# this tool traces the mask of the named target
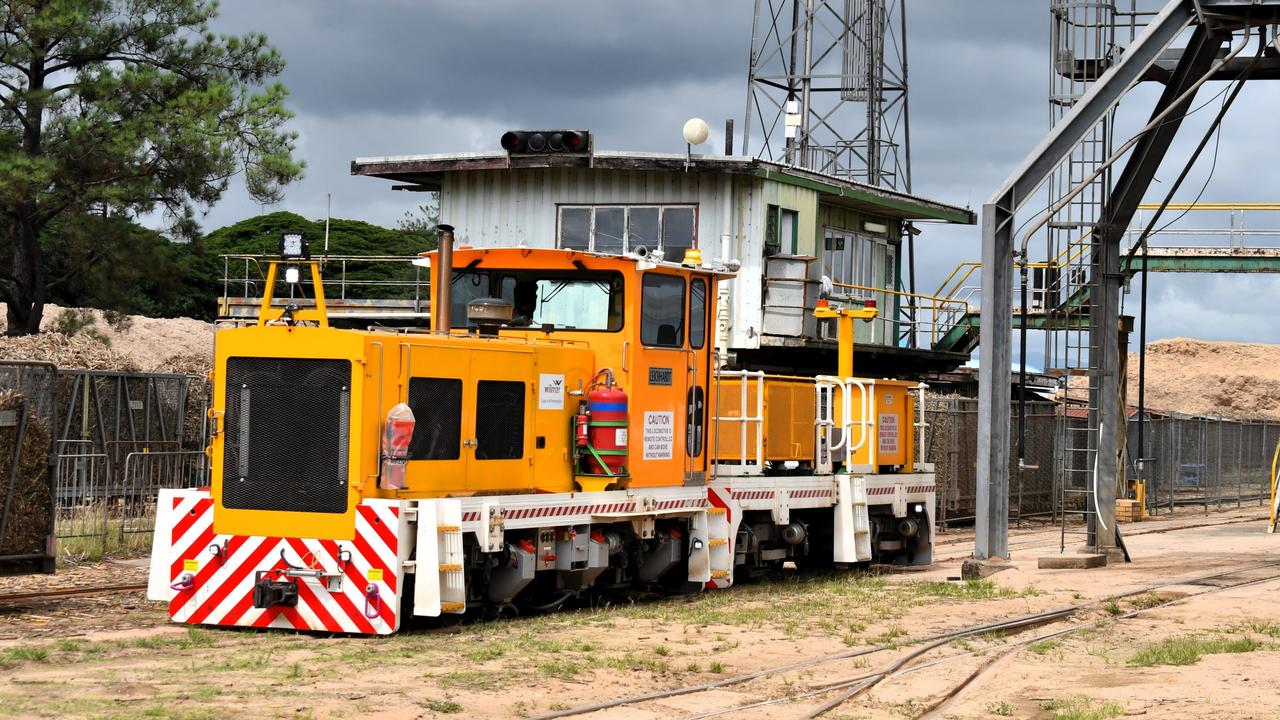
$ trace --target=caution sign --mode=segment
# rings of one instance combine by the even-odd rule
[[[899,432],[898,415],[890,413],[879,414],[878,431],[878,453],[883,454],[894,454],[898,452],[899,446]]]
[[[643,427],[643,460],[667,460],[673,458],[674,434],[674,412],[645,412]]]

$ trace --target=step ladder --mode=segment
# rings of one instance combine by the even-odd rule
[[[732,585],[732,574],[734,559],[730,537],[731,529],[726,508],[713,507],[707,509],[707,540],[710,564],[710,583],[713,587],[722,588]]]
[[[836,479],[837,487],[837,500],[835,509],[833,561],[837,563],[854,563],[869,562],[872,558],[871,535],[866,487],[864,478],[841,473]]]
[[[461,524],[461,501],[453,499],[419,500],[417,507],[417,553],[415,561],[414,615],[435,617],[444,614],[461,614],[466,612],[466,600],[463,543]]]

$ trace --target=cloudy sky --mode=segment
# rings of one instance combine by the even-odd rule
[[[216,31],[232,33],[264,31],[289,62],[281,80],[290,88],[301,157],[309,164],[305,179],[290,188],[281,206],[261,208],[236,189],[204,218],[209,230],[266,210],[287,209],[309,217],[323,217],[327,192],[332,194],[333,214],[392,226],[413,205],[415,196],[391,192],[387,182],[348,175],[354,157],[497,149],[497,139],[507,127],[590,127],[600,149],[681,151],[680,126],[690,116],[704,117],[714,129],[709,147],[722,149],[724,119],[743,125],[753,5],[749,0],[689,2],[473,0],[224,0]],[[933,199],[977,208],[1043,135],[1048,125],[1049,0],[911,0],[909,5],[910,93],[914,191]],[[1157,275],[1152,279],[1150,336],[1280,342],[1280,327],[1270,310],[1280,298],[1280,281],[1271,276],[1220,275],[1212,276]],[[1205,201],[1280,201],[1280,148],[1275,132],[1280,85],[1258,81],[1246,87],[1227,118]],[[917,274],[921,290],[935,287],[958,262],[979,256],[978,228],[930,228],[918,243]],[[1216,109],[1216,103],[1189,118],[1148,199],[1160,200]],[[1142,87],[1132,92],[1117,119],[1118,138],[1143,126],[1159,88]],[[1201,191],[1213,159],[1210,150],[1192,172],[1177,200],[1191,201]],[[1280,227],[1280,219],[1254,212],[1246,218],[1248,227]],[[1225,226],[1226,216],[1187,218],[1183,225]],[[1139,284],[1135,282],[1125,308],[1136,315]],[[1199,97],[1203,102],[1223,88],[1212,84]],[[1280,244],[1280,238],[1254,238],[1254,244]]]

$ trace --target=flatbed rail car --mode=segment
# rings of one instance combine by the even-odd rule
[[[756,372],[715,372],[711,331],[717,284],[733,277],[729,270],[653,259],[546,249],[454,249],[447,233],[438,253],[428,253],[437,294],[432,333],[331,328],[325,313],[320,267],[295,235],[282,243],[282,259],[271,266],[257,324],[219,332],[215,352],[211,487],[160,493],[147,596],[167,603],[173,622],[369,634],[395,633],[407,615],[433,617],[488,608],[552,609],[579,594],[715,589],[788,561],[803,565],[932,561],[934,474],[918,460],[919,385],[851,377],[783,378]],[[314,296],[308,306],[272,304],[278,288]]]

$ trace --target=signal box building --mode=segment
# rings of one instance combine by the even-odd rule
[[[519,153],[495,152],[367,158],[354,160],[351,173],[395,181],[395,189],[439,193],[441,221],[455,225],[459,244],[481,247],[559,247],[607,253],[661,253],[664,260],[679,262],[690,248],[699,248],[705,262],[738,259],[742,264],[735,281],[723,283],[716,338],[723,364],[788,372],[825,372],[835,370],[835,329],[831,322],[814,320],[812,308],[824,290],[838,299],[858,304],[869,298],[881,309],[879,319],[859,324],[855,342],[858,374],[909,377],[950,370],[968,360],[968,354],[930,349],[928,339],[913,343],[911,329],[929,321],[904,293],[908,266],[903,239],[920,221],[975,224],[975,216],[970,210],[752,157],[588,151],[584,152]]]

